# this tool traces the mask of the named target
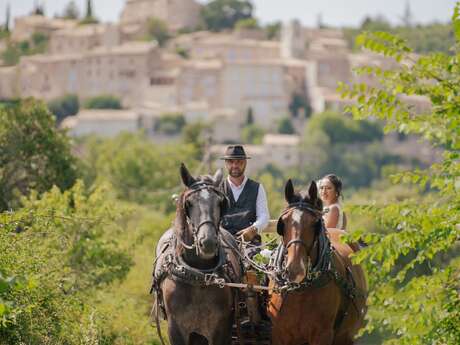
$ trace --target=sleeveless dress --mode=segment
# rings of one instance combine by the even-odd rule
[[[339,213],[338,220],[336,227],[338,229],[344,230],[345,232],[344,223],[344,213],[339,203],[335,203],[335,204],[330,205],[323,208],[323,210],[329,209],[330,210],[333,208],[337,208]]]

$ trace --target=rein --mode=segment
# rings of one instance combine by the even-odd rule
[[[310,204],[305,202],[297,202],[289,204],[287,208],[283,211],[280,217],[280,222],[284,215],[295,209],[306,211],[314,214],[321,223],[321,230],[316,232],[313,241],[309,247],[301,238],[295,238],[289,241],[284,247],[283,243],[279,248],[281,251],[278,262],[275,266],[277,279],[276,280],[279,290],[288,292],[318,285],[323,285],[325,279],[319,279],[326,273],[330,271],[331,267],[331,256],[332,250],[330,242],[325,233],[324,225],[321,219],[323,211],[316,208]],[[307,271],[304,280],[300,283],[293,282],[287,279],[287,270],[284,264],[288,248],[295,244],[300,244],[305,248],[307,257]],[[318,248],[318,256],[315,265],[312,267],[311,254],[314,248]]]
[[[200,228],[206,224],[211,224],[215,229],[218,236],[219,236],[219,224],[210,219],[207,219],[199,223],[198,226],[195,226],[190,218],[187,214],[187,212],[185,212],[185,216],[187,227],[192,230],[193,240],[193,244],[189,245],[184,242],[183,239],[177,236],[178,241],[186,250],[191,250],[195,249],[198,256],[197,236]],[[189,187],[190,189],[185,192],[183,199],[182,205],[182,209],[185,211],[186,207],[185,203],[191,195],[201,191],[206,190],[211,191],[224,198],[227,198],[220,190],[215,187],[210,183],[202,181],[198,181],[193,184]]]

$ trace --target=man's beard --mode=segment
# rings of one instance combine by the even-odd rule
[[[239,170],[241,169],[231,169],[229,172],[230,176],[234,178],[238,178],[242,176],[244,174],[244,170],[243,169]]]

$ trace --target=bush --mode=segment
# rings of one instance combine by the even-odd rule
[[[291,119],[287,117],[283,117],[285,118],[280,119],[278,125],[278,133],[283,134],[294,134],[295,132]]]
[[[118,97],[110,95],[102,95],[94,97],[93,97],[86,100],[84,104],[84,107],[88,109],[122,109],[121,101]]]
[[[160,117],[155,124],[154,130],[157,132],[169,135],[179,134],[182,130],[185,125],[185,119],[183,114],[175,113],[165,114]]]
[[[9,66],[16,65],[19,61],[21,56],[24,56],[38,54],[44,54],[47,50],[49,38],[46,34],[38,33],[33,33],[32,38],[29,40],[22,41],[17,43],[9,42],[6,48],[2,53],[2,57],[5,64]]]
[[[76,115],[79,111],[79,106],[80,108],[78,96],[71,94],[67,95],[63,96],[53,100],[48,103],[48,108],[56,117],[58,123],[62,122],[62,120],[68,116]]]
[[[260,27],[256,18],[246,18],[244,19],[240,19],[240,20],[236,22],[235,27],[237,29],[256,29]]]
[[[160,19],[156,18],[150,18],[147,24],[147,31],[148,39],[152,39],[157,41],[160,46],[163,46],[166,42],[171,36],[170,34],[166,23]]]
[[[347,115],[331,112],[326,112],[312,117],[308,125],[308,132],[310,133],[317,130],[322,131],[329,137],[332,143],[349,143],[370,142],[383,139],[383,131],[382,126],[378,122],[364,121],[362,120],[358,121],[354,120]]]
[[[83,184],[79,183],[63,194],[56,188],[38,198],[36,194],[24,203],[24,207],[14,212],[0,214],[0,277],[0,339],[2,344],[20,344],[26,339],[28,344],[80,344],[87,331],[79,325],[89,318],[94,305],[88,304],[88,296],[117,280],[123,279],[132,263],[126,252],[120,248],[115,238],[122,230],[121,222],[127,211],[114,204],[107,189],[103,187],[94,189],[93,193],[86,195]]]
[[[243,143],[248,144],[262,144],[262,141],[265,134],[265,130],[262,128],[254,124],[250,124],[252,125],[247,125],[243,127],[241,135]]]

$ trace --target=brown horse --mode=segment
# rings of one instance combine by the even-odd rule
[[[236,247],[232,235],[224,230],[219,229],[221,213],[226,201],[225,197],[218,188],[222,178],[221,169],[213,176],[200,176],[196,178],[190,175],[186,167],[181,165],[181,176],[186,188],[177,201],[177,208],[174,226],[163,235],[157,246],[157,258],[154,270],[154,289],[157,295],[157,308],[162,309],[168,322],[169,339],[172,345],[196,345],[200,344],[219,345],[230,344],[233,319],[234,294],[229,287],[222,288],[209,283],[212,277],[223,278],[227,281],[239,282],[241,277],[240,264],[235,253],[222,244],[229,243]]]
[[[353,251],[350,246],[340,242],[341,231],[334,229],[326,230],[322,221],[322,203],[318,196],[316,183],[312,182],[307,193],[295,193],[290,179],[285,186],[285,196],[288,206],[279,219],[277,231],[283,238],[282,244],[279,248],[277,267],[277,278],[270,281],[270,285],[275,291],[269,298],[268,313],[272,321],[272,345],[353,345],[354,337],[362,326],[366,308],[366,296],[367,286],[364,274],[360,266],[352,264],[349,257]]]

